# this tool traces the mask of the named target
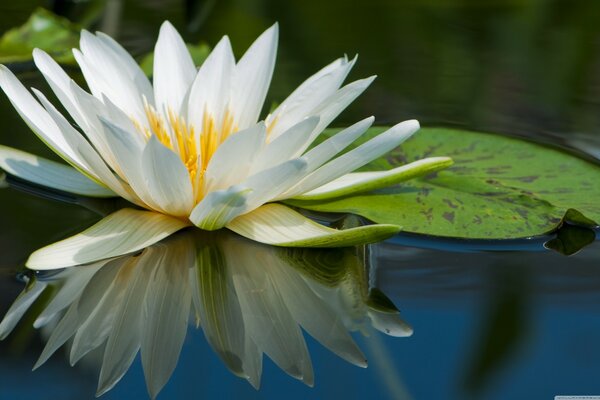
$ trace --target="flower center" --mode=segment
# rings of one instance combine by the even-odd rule
[[[233,133],[237,131],[231,114],[227,109],[221,121],[216,121],[211,113],[205,112],[201,126],[201,130],[198,135],[193,126],[189,125],[183,117],[175,114],[172,110],[168,110],[166,120],[163,114],[156,111],[147,101],[144,105],[149,127],[143,128],[137,123],[135,124],[148,140],[153,134],[165,146],[178,154],[189,173],[197,203],[203,198],[204,174],[211,159],[219,146]]]

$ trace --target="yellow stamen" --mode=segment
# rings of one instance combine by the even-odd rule
[[[168,110],[166,119],[145,101],[144,106],[148,123],[147,127],[133,119],[136,128],[147,140],[153,135],[165,146],[177,153],[189,172],[197,203],[205,196],[202,190],[205,172],[210,160],[220,145],[233,133],[237,131],[233,116],[227,109],[219,127],[217,125],[213,116],[209,112],[204,113],[201,132],[198,141],[193,127],[186,122],[184,118],[175,114],[172,110]]]

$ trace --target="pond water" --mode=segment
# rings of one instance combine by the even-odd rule
[[[230,235],[211,237],[185,232],[155,250],[138,255],[138,259],[172,251],[179,255],[202,248],[222,275],[205,278],[201,293],[216,293],[195,303],[192,272],[202,275],[201,269],[178,266],[188,268],[173,285],[187,300],[192,322],[199,317],[203,330],[190,323],[176,368],[157,398],[320,398],[459,399],[551,398],[555,395],[600,395],[600,244],[598,240],[570,257],[543,248],[549,237],[497,243],[442,240],[405,234],[367,248],[326,251],[287,252],[254,245]],[[478,1],[427,2],[378,0],[369,2],[181,1],[163,1],[110,1],[97,27],[117,37],[137,56],[151,49],[163,18],[172,20],[188,41],[214,44],[223,33],[229,34],[238,54],[266,27],[279,20],[281,32],[278,63],[267,104],[282,99],[307,76],[341,54],[361,54],[350,80],[377,73],[380,78],[333,124],[343,126],[373,113],[380,125],[417,117],[426,126],[449,126],[519,136],[584,153],[590,160],[600,156],[600,2]],[[116,206],[109,202],[89,202],[71,197],[48,199],[13,181],[15,187],[0,190],[0,315],[4,315],[24,286],[23,265],[31,251],[84,229]],[[31,372],[52,330],[31,330],[35,312],[26,314],[10,336],[0,343],[0,399],[60,398],[87,399],[95,395],[103,349],[95,350],[73,368],[63,347],[38,370]],[[279,310],[310,331],[304,335],[314,370],[314,388],[292,378],[265,356],[259,390],[229,370],[237,370],[231,356],[242,338],[250,337],[273,354],[286,353],[289,372],[298,375],[295,363],[307,368],[299,338],[290,333],[291,320],[264,317],[259,310]],[[25,126],[3,95],[0,101],[0,143],[52,158],[47,149]],[[148,397],[139,354],[121,381],[102,397],[108,399]],[[257,313],[252,326],[241,324],[239,317],[220,323],[209,301],[225,291],[241,306],[237,313]],[[39,2],[23,1],[0,10],[0,30],[22,23]],[[367,370],[354,365],[333,354],[349,347],[341,332],[348,329],[368,362]],[[56,1],[54,10],[75,19],[84,18],[92,7],[84,2]],[[111,266],[116,277],[126,267],[134,271],[114,282],[131,283],[144,262],[123,260]],[[67,272],[38,276],[38,284],[84,279]],[[46,88],[29,64],[18,66],[27,85]],[[214,352],[216,338],[229,337],[229,352]],[[290,334],[278,351],[268,346]],[[237,270],[241,283],[227,275]],[[345,355],[359,364],[355,351]],[[182,333],[174,325],[171,335]],[[248,364],[259,359],[248,355]],[[319,275],[319,268],[333,275]],[[99,279],[94,272],[85,279]],[[394,313],[390,301],[401,311]],[[223,333],[223,326],[236,327]]]

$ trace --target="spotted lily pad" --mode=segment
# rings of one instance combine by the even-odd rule
[[[447,169],[394,187],[361,195],[326,201],[306,201],[294,200],[289,204],[316,211],[354,213],[379,223],[389,223],[403,226],[404,231],[459,238],[503,239],[533,236],[553,231],[572,215],[577,215],[573,223],[578,224],[584,221],[586,226],[597,226],[600,219],[600,166],[556,149],[505,136],[439,128],[423,128],[412,138],[385,158],[381,158],[366,166],[363,170],[387,169],[425,157],[442,156],[452,157],[455,164]],[[364,136],[363,141],[381,132],[385,128],[373,128]]]
[[[0,39],[0,63],[28,62],[32,60],[32,52],[34,48],[39,48],[44,50],[60,63],[67,64],[75,62],[71,49],[78,46],[80,31],[79,25],[75,24],[44,9],[40,8],[33,12],[28,20],[22,25],[5,32]]]

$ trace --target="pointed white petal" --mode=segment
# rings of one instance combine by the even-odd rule
[[[314,109],[312,113],[320,116],[320,122],[315,131],[313,139],[324,129],[344,110],[360,95],[361,95],[374,80],[375,76],[355,81],[343,87],[324,101],[321,105]]]
[[[31,255],[26,264],[30,269],[54,269],[93,262],[137,251],[150,245],[187,226],[186,222],[166,215],[153,212],[128,209],[122,209],[106,217],[96,224],[77,235],[38,250]]]
[[[148,289],[148,293],[143,314],[145,329],[142,334],[141,349],[142,363],[149,393],[152,398],[156,398],[158,393],[166,383],[176,366],[187,331],[189,312],[191,301],[191,293],[188,281],[188,269],[193,261],[188,251],[174,251],[181,249],[178,247],[165,248]]]
[[[73,128],[70,124],[46,98],[42,93],[34,89],[34,92],[49,114],[60,129],[69,136],[74,138],[73,142],[77,144],[77,151],[79,156],[81,172],[93,180],[106,186],[122,197],[128,200],[138,204],[137,198],[131,191],[127,184],[123,182],[111,171],[102,158],[91,145],[91,144],[82,137],[80,133]]]
[[[74,51],[75,57],[94,96],[100,99],[105,95],[127,114],[132,116],[140,123],[145,125],[146,119],[143,101],[144,97],[152,105],[154,104],[152,88],[148,80],[132,57],[119,45],[105,35],[98,37],[84,30],[81,35],[80,43],[81,53]]]
[[[119,58],[120,66],[124,67],[126,73],[136,85],[137,91],[152,104],[153,100],[152,96],[153,92],[151,83],[135,59],[119,43],[109,36],[102,32],[96,32],[96,37],[106,49],[111,51]]]
[[[245,326],[248,333],[261,351],[265,352],[278,366],[291,376],[304,381],[308,384],[312,384],[312,367],[304,339],[298,326],[289,312],[276,286],[268,274],[268,266],[260,265],[251,261],[255,256],[237,257],[227,264],[233,268],[233,279],[239,299]]]
[[[33,369],[34,371],[42,365],[65,343],[74,335],[79,325],[79,315],[77,311],[77,303],[72,303],[62,318],[53,330],[51,335],[46,344],[40,356],[34,365]]]
[[[23,119],[34,133],[55,152],[68,163],[81,169],[85,164],[78,152],[78,146],[83,145],[84,139],[79,135],[71,135],[70,132],[63,132],[57,125],[47,112],[34,98],[25,88],[9,69],[0,64],[0,86],[4,91],[15,108]]]
[[[253,160],[262,149],[266,142],[266,128],[262,122],[251,127],[236,133],[230,136],[218,147],[206,168],[204,190],[205,193],[218,190],[222,190],[241,182],[248,176]]]
[[[194,288],[193,296],[200,322],[207,340],[212,347],[231,372],[240,377],[248,377],[245,371],[246,364],[245,360],[245,338],[246,334],[242,314],[231,276],[232,272],[226,262],[226,256],[216,244],[210,242],[205,246],[197,247],[196,267],[191,270],[191,277]]]
[[[339,153],[352,143],[366,131],[372,124],[374,120],[374,117],[368,117],[356,123],[334,135],[305,153],[304,157],[309,164],[308,169],[310,173],[319,167]]]
[[[97,184],[70,166],[65,165],[14,149],[0,145],[0,168],[6,172],[21,179],[43,186],[58,190],[83,196],[96,197],[113,197],[117,195],[111,190]]]
[[[278,265],[270,270],[276,284],[280,291],[285,302],[293,317],[307,332],[328,349],[352,364],[362,367],[367,367],[366,358],[348,333],[339,315],[335,313],[327,302],[316,295],[298,273],[284,260],[272,260]]]
[[[294,198],[305,200],[320,200],[349,195],[353,195],[383,188],[440,170],[452,165],[452,159],[445,157],[433,157],[419,160],[387,171],[365,172],[350,173],[342,176],[322,186],[298,196]]]
[[[240,130],[257,123],[271,80],[274,68],[277,50],[278,34],[278,24],[274,25],[268,29],[255,41],[236,65],[232,85],[231,109],[234,114],[234,119]]]
[[[252,166],[251,173],[255,173],[278,165],[290,159],[295,158],[301,155],[309,144],[309,139],[312,133],[318,124],[319,118],[315,116],[306,119],[293,126],[281,135],[266,145],[262,152],[256,156]]]
[[[109,262],[100,269],[86,286],[81,296],[78,301],[73,302],[63,317],[54,329],[33,369],[35,370],[48,360],[53,353],[75,334],[80,327],[90,316],[104,297],[110,288],[114,278],[123,262],[121,258]]]
[[[71,90],[72,79],[66,73],[47,53],[42,50],[36,48],[33,52],[34,61],[37,67],[42,73],[55,94],[77,125],[84,130],[88,129],[88,123],[85,117],[81,112],[76,98]]]
[[[287,97],[267,119],[271,131],[272,137],[277,137],[295,123],[308,115],[314,114],[311,112],[318,107],[338,90],[356,61],[356,57],[349,62],[346,56],[335,61],[322,69],[302,83],[294,92]]]
[[[113,324],[124,299],[128,279],[128,275],[124,272],[124,268],[120,268],[115,278],[106,291],[95,304],[90,313],[84,317],[80,326],[74,336],[69,359],[71,365],[75,365],[78,361],[91,351],[98,348],[104,344],[108,338],[112,330]]]
[[[195,207],[189,219],[197,226],[206,230],[214,230],[226,226],[231,220],[260,206],[281,194],[295,184],[305,175],[306,161],[300,158],[288,161],[282,164],[260,172],[250,177],[238,185],[231,186],[227,189],[211,192]]]
[[[29,285],[24,289],[13,303],[0,323],[0,341],[7,337],[30,307],[44,290],[47,286],[44,282],[35,281],[30,285]]]
[[[68,307],[77,300],[89,282],[94,276],[107,262],[99,262],[89,265],[80,267],[76,269],[66,269],[61,272],[61,279],[64,283],[59,289],[56,294],[36,319],[33,324],[34,328],[40,328],[46,324],[61,311]]]
[[[153,198],[145,178],[142,166],[142,162],[145,143],[113,123],[101,117],[103,128],[104,136],[103,140],[110,146],[114,160],[120,173],[143,202],[153,209],[164,211]]]
[[[85,126],[84,130],[88,139],[101,156],[104,161],[118,174],[122,177],[122,172],[117,162],[110,144],[107,140],[100,117],[108,118],[109,114],[106,106],[99,100],[82,89],[71,80],[70,90],[76,100],[79,110],[85,121]]]
[[[149,260],[149,256],[146,252],[136,259],[132,258],[122,267],[116,283],[121,286],[120,290],[124,292],[123,298],[117,308],[105,349],[98,384],[97,395],[101,395],[112,388],[124,375],[133,361],[140,347],[142,327],[142,309],[151,272],[154,266],[154,260]]]
[[[287,247],[342,247],[375,242],[389,238],[399,231],[400,227],[393,225],[370,225],[344,230],[336,230],[316,223],[287,207],[279,204],[271,203],[262,206],[249,213],[239,216],[227,224],[227,228],[247,238],[263,243]]]
[[[248,196],[246,207],[246,212],[258,207],[265,203],[270,201],[297,183],[306,174],[307,162],[303,157],[291,160],[262,171],[248,178],[242,185],[251,188],[252,192]]]
[[[189,218],[192,223],[198,227],[205,230],[214,230],[222,228],[226,224],[241,213],[245,211],[247,199],[252,190],[245,186],[237,185],[224,190],[209,193],[193,210]]]
[[[368,314],[375,329],[388,335],[396,337],[407,337],[413,335],[413,330],[411,326],[402,320],[399,313],[385,312],[373,309],[369,309]]]
[[[167,112],[171,111],[178,115],[183,101],[196,75],[196,68],[182,38],[170,22],[166,21],[161,25],[159,36],[155,48],[153,79],[153,84],[157,110],[161,112]]]
[[[159,142],[157,138],[153,135],[148,142],[143,152],[141,161],[142,167],[142,172],[148,191],[154,202],[160,206],[160,208],[170,215],[187,217],[193,208],[194,197],[189,173],[179,156]]]
[[[309,175],[286,195],[293,197],[307,192],[317,188],[363,166],[373,160],[387,153],[392,150],[415,133],[419,128],[419,123],[415,120],[410,120],[400,123],[374,138],[354,149],[327,163]]]
[[[231,81],[231,77],[235,62],[228,36],[224,36],[215,47],[200,68],[190,89],[187,112],[187,120],[191,125],[196,133],[198,139],[203,132],[205,120],[208,122],[211,118],[216,130],[219,132],[225,117],[225,112],[229,99]]]

